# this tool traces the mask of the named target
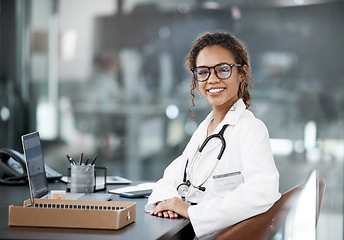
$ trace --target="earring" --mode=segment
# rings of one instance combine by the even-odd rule
[[[245,88],[245,82],[241,82],[240,87],[240,96],[241,98],[244,94]]]

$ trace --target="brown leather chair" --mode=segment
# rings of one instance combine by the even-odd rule
[[[278,231],[279,223],[279,219],[285,212],[288,207],[288,200],[292,198],[298,192],[302,189],[303,183],[291,189],[282,195],[280,199],[266,212],[255,216],[240,222],[232,226],[216,238],[216,240],[263,240],[268,239],[272,236]],[[321,206],[326,185],[324,178],[320,177],[318,179],[319,188],[318,209],[317,213],[318,213],[316,220],[318,221],[319,214]]]

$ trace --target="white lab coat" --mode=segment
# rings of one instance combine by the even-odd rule
[[[250,217],[266,211],[280,198],[279,187],[279,174],[276,168],[273,157],[267,129],[263,122],[254,117],[253,113],[245,108],[244,101],[240,98],[228,112],[223,120],[213,132],[218,133],[224,124],[229,124],[224,133],[226,148],[222,157],[210,177],[203,186],[207,189],[203,192],[191,186],[187,201],[199,204],[190,206],[188,210],[189,217],[197,237],[213,236],[232,225]],[[209,176],[217,159],[221,146],[221,141],[217,138],[210,141],[202,152],[202,156],[192,170],[190,170],[196,151],[206,138],[207,128],[213,118],[212,111],[196,130],[181,156],[176,159],[165,169],[163,177],[156,183],[146,206],[146,211],[150,212],[156,207],[155,202],[174,197],[180,197],[176,189],[182,182],[186,162],[189,158],[187,179],[191,176],[193,185],[199,185]],[[241,171],[243,182],[237,186],[228,187],[212,177]]]

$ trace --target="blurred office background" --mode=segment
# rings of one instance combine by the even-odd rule
[[[211,109],[207,103],[198,96],[193,110],[196,114],[195,119],[190,119],[189,107],[190,95],[190,73],[185,64],[185,56],[198,35],[207,31],[224,30],[232,33],[245,42],[251,55],[254,83],[252,112],[265,122],[269,130],[276,163],[280,173],[280,191],[284,192],[305,180],[312,169],[318,169],[328,182],[318,227],[318,239],[343,239],[343,226],[344,88],[344,2],[334,0],[215,0],[86,0],[0,0],[0,147],[9,147],[21,151],[20,135],[38,130],[42,140],[45,163],[66,175],[68,165],[66,153],[77,159],[82,151],[85,157],[98,156],[97,166],[107,166],[109,175],[116,175],[135,180],[155,181],[161,177],[166,166],[181,153],[196,127]]]

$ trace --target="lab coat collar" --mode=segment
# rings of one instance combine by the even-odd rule
[[[232,126],[236,125],[240,118],[240,117],[245,110],[246,108],[246,106],[241,98],[239,99],[238,99],[236,103],[233,104],[233,105],[227,113],[225,117],[215,130],[216,133],[218,133],[225,124],[232,125]],[[212,110],[209,114],[201,124],[203,129],[203,126],[206,130],[207,128],[214,117],[213,111]]]

